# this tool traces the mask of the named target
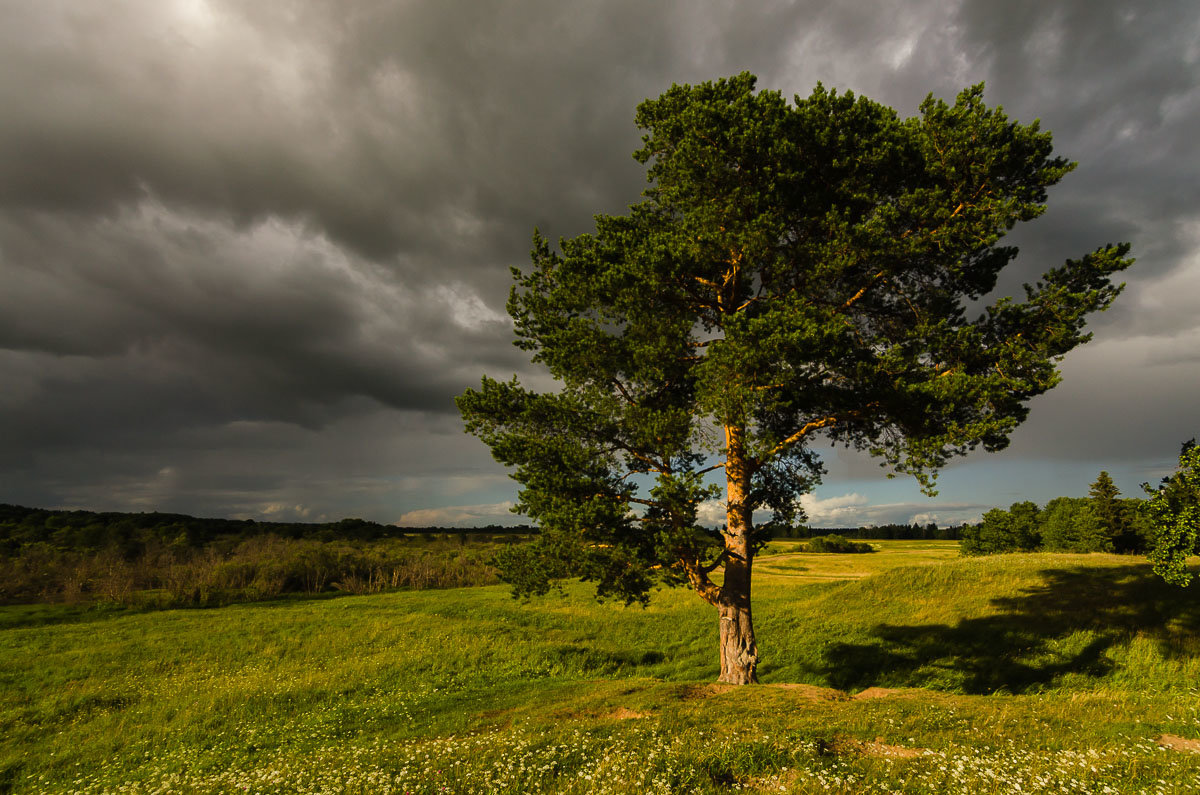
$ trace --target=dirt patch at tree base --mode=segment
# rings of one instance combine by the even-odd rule
[[[1179,752],[1190,753],[1200,753],[1200,740],[1183,738],[1175,735],[1163,734],[1156,739],[1157,745],[1163,748]]]
[[[787,691],[807,701],[832,701],[865,700],[888,698],[928,698],[932,695],[930,691],[919,688],[895,688],[871,687],[852,695],[838,689],[799,683],[767,683],[760,687]],[[683,685],[676,690],[679,700],[694,700],[723,694],[748,686],[716,682],[697,685]]]
[[[785,690],[808,701],[843,701],[851,698],[845,692],[836,689],[797,683],[773,683],[764,686],[776,689]]]
[[[679,699],[685,701],[695,700],[725,693],[744,686],[717,682],[713,683],[700,685],[684,685],[678,688],[676,692]]]

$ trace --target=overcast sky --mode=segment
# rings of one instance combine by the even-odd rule
[[[1172,467],[1181,441],[1200,434],[1200,7],[1192,0],[1138,4],[1105,0],[917,2],[534,2],[317,0],[0,0],[0,503],[107,510],[170,510],[210,516],[321,520],[350,516],[410,524],[511,523],[516,486],[475,438],[464,435],[452,398],[486,374],[538,378],[515,347],[504,309],[511,265],[525,265],[534,227],[555,238],[589,232],[593,213],[621,211],[640,197],[645,172],[630,156],[639,143],[633,108],[671,86],[752,71],[764,87],[807,96],[816,82],[866,95],[911,116],[926,93],[950,99],[965,86],[986,80],[985,99],[1024,123],[1038,118],[1078,169],[1052,190],[1047,215],[1012,235],[1023,250],[1005,289],[1106,243],[1129,240],[1138,259],[1115,306],[1092,322],[1095,339],[1063,362],[1064,383],[1038,400],[1007,451],[965,459],[943,472],[939,497],[923,498],[911,480],[887,480],[870,460],[826,455],[830,475],[806,504],[815,525],[971,519],[992,506],[1083,493],[1103,468],[1129,497]]]

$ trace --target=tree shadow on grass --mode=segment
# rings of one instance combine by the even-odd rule
[[[614,676],[644,667],[664,662],[665,656],[661,651],[644,649],[605,649],[590,645],[570,644],[561,644],[547,649],[543,653],[543,657],[548,667],[554,671],[575,673],[582,676]]]
[[[993,599],[994,615],[965,619],[954,625],[876,625],[866,643],[841,643],[830,646],[825,653],[824,672],[830,684],[841,689],[887,686],[931,687],[974,694],[1001,692],[1021,693],[1049,686],[1067,674],[1098,678],[1110,674],[1113,663],[1104,653],[1112,646],[1139,634],[1156,642],[1159,652],[1168,659],[1200,656],[1200,587],[1181,588],[1166,584],[1143,564],[1102,568],[1085,566],[1041,570],[1042,583],[1024,590],[1019,596]]]

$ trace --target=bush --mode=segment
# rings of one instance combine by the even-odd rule
[[[872,545],[868,543],[851,541],[840,535],[834,534],[830,535],[815,537],[809,540],[802,548],[804,552],[817,553],[831,553],[844,554],[871,553],[876,551]]]

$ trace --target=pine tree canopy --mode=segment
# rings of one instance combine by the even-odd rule
[[[1051,135],[984,105],[982,84],[964,90],[952,105],[929,96],[911,119],[864,97],[817,87],[809,97],[786,101],[777,91],[756,91],[753,75],[678,86],[636,108],[636,123],[646,132],[635,158],[647,166],[648,188],[626,214],[596,216],[595,231],[552,244],[535,232],[531,268],[517,270],[508,305],[519,345],[558,380],[561,389],[546,394],[490,378],[457,399],[468,430],[482,439],[522,486],[518,509],[541,525],[540,539],[505,556],[505,574],[520,593],[543,593],[555,578],[571,575],[598,581],[599,594],[644,601],[657,584],[687,583],[721,611],[722,620],[749,629],[749,575],[752,556],[773,529],[801,519],[799,497],[817,485],[823,468],[812,446],[820,439],[870,452],[893,472],[911,474],[932,494],[937,468],[972,449],[1000,450],[1028,412],[1027,401],[1056,385],[1060,357],[1087,339],[1086,316],[1107,307],[1121,290],[1110,278],[1130,264],[1127,245],[1109,245],[1050,269],[1019,298],[1001,297],[978,309],[1018,250],[999,242],[1010,229],[1043,213],[1047,190],[1075,166],[1052,152]],[[721,530],[700,527],[699,506],[719,498],[725,521]],[[753,681],[753,631],[735,654]],[[720,585],[708,575],[723,567]]]

